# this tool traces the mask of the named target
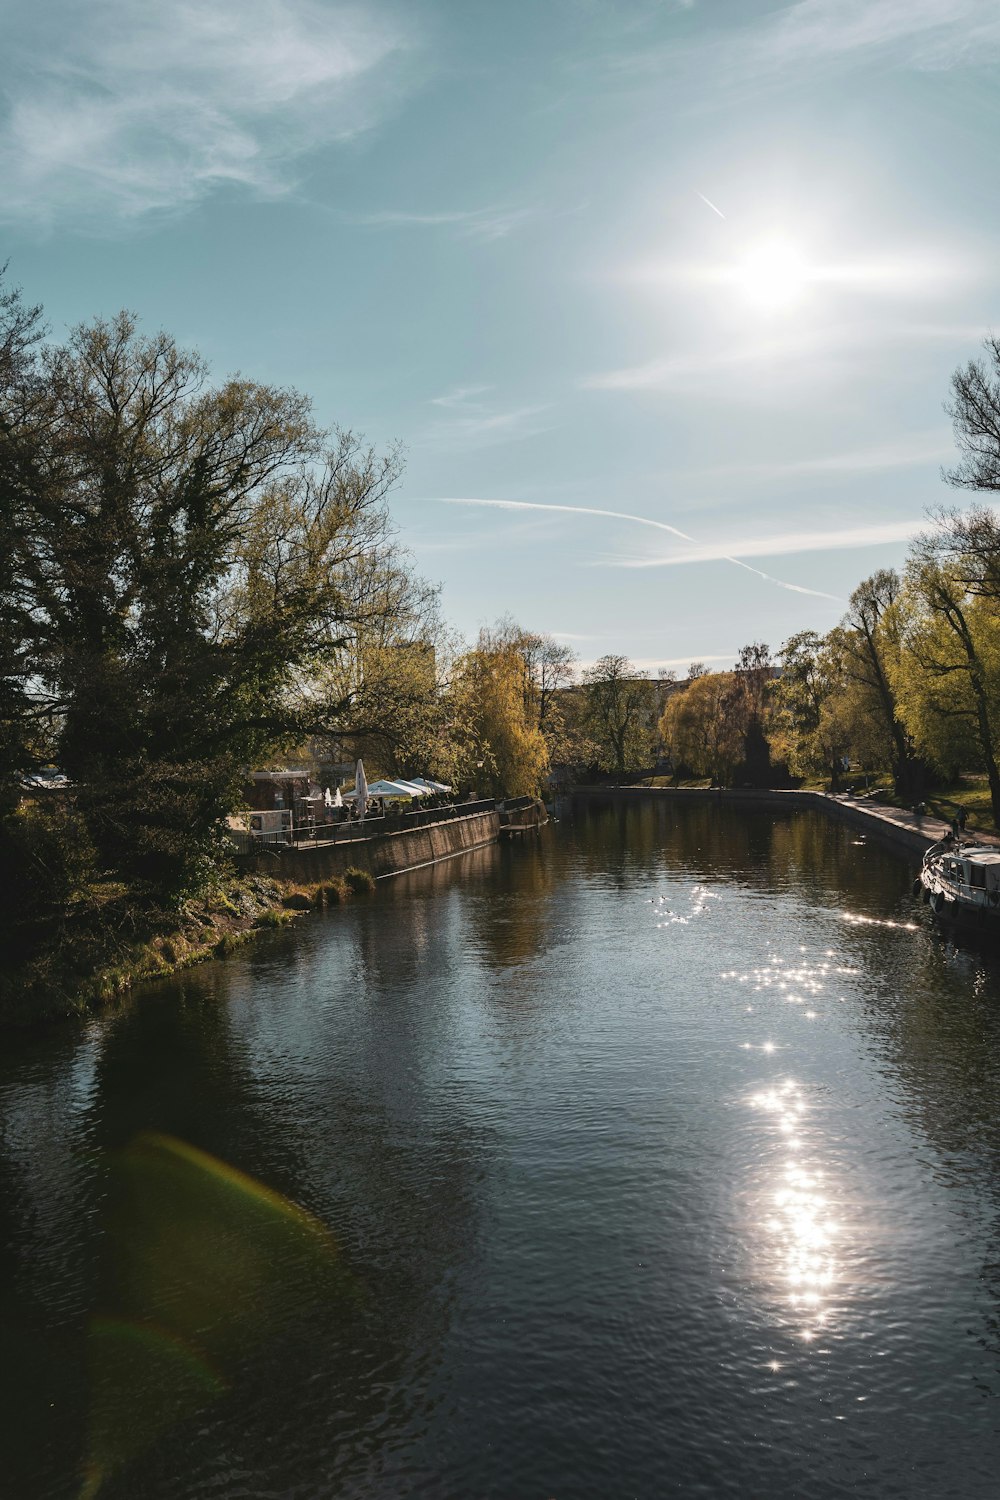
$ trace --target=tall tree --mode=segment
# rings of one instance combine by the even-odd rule
[[[686,686],[671,694],[667,701],[660,723],[660,733],[677,767],[686,767],[696,775],[708,776],[720,784],[728,784],[743,750],[742,734],[731,711],[737,691],[731,673],[706,671],[692,677]]]
[[[3,289],[3,271],[0,267],[0,534],[3,540],[0,549],[0,816],[12,810],[19,798],[21,778],[37,761],[45,743],[37,698],[33,690],[33,666],[30,647],[31,603],[21,568],[30,523],[20,500],[32,470],[32,445],[30,438],[35,426],[38,394],[33,376],[39,342],[43,334],[41,308],[26,306],[18,289]]]
[[[583,673],[585,715],[588,729],[597,747],[599,764],[621,779],[629,771],[646,767],[650,763],[656,706],[656,694],[654,684],[623,655],[605,655]]]
[[[984,357],[971,361],[953,373],[951,385],[951,398],[945,409],[952,418],[956,441],[961,455],[959,462],[946,476],[952,486],[977,491],[1000,491],[1000,337],[991,334],[983,343]]]
[[[345,702],[315,692],[316,672],[353,628],[350,571],[359,556],[377,549],[389,534],[383,500],[399,469],[395,454],[380,458],[346,434],[321,434],[303,396],[235,378],[212,387],[203,361],[163,334],[144,337],[125,313],[76,330],[64,346],[46,348],[9,383],[4,395],[13,445],[28,450],[15,495],[26,521],[18,561],[30,611],[31,676],[60,722],[59,751],[104,864],[160,898],[179,895],[206,877],[217,849],[221,819],[235,803],[241,771],[276,745],[336,726]],[[17,418],[32,393],[31,423]]]
[[[907,570],[904,601],[905,647],[899,671],[901,710],[915,738],[937,764],[955,771],[964,750],[986,770],[995,821],[1000,819],[1000,767],[998,763],[998,736],[1000,732],[1000,592],[994,589],[995,578],[1000,578],[1000,529],[993,514],[942,515],[937,528],[916,541]]]
[[[839,646],[841,654],[840,670],[870,714],[881,727],[888,745],[895,788],[899,795],[910,799],[918,790],[920,768],[911,737],[900,715],[893,683],[893,675],[900,648],[898,615],[894,607],[900,591],[900,578],[894,570],[880,570],[857,586],[850,597],[849,609],[836,636],[830,639]]]
[[[484,630],[476,648],[459,657],[453,670],[448,695],[454,718],[458,779],[500,796],[537,795],[548,767],[548,753],[545,739],[537,725],[530,696],[526,692],[525,660],[516,642],[501,640]]]
[[[772,778],[771,756],[767,730],[774,674],[769,648],[764,642],[754,642],[740,649],[732,676],[732,692],[730,701],[725,705],[725,711],[732,716],[735,730],[741,735],[743,748],[743,773],[747,780],[756,785],[768,785]]]
[[[833,791],[839,791],[843,759],[852,743],[848,693],[838,668],[839,657],[828,641],[812,631],[802,631],[789,638],[779,654],[783,672],[777,686],[777,739],[782,753],[795,774],[828,773]]]

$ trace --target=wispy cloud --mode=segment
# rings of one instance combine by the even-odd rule
[[[462,497],[442,497],[440,503],[499,508],[515,511],[534,511],[595,516],[627,521],[668,533],[698,549],[702,546],[694,537],[671,524],[648,517],[601,508],[494,499]],[[668,560],[677,562],[692,561],[723,560],[754,574],[780,588],[797,593],[844,602],[834,595],[776,578],[724,551],[714,551],[711,558],[684,554]],[[663,560],[653,560],[649,565],[661,565]]]
[[[382,210],[352,216],[351,222],[364,226],[376,228],[423,229],[449,228],[455,230],[461,237],[482,242],[491,242],[508,237],[533,217],[533,210],[527,208],[507,207],[501,205],[470,209],[416,211],[394,210]]]
[[[600,391],[690,390],[702,379],[754,371],[797,379],[801,371],[817,379],[828,373],[831,363],[872,348],[886,350],[907,346],[938,343],[979,345],[982,337],[982,327],[947,323],[904,323],[888,325],[874,320],[868,323],[836,326],[756,340],[663,356],[630,366],[595,373],[578,380],[579,388]],[[747,388],[747,397],[753,398],[753,388]]]
[[[8,221],[114,223],[192,204],[224,183],[275,196],[289,190],[292,163],[310,148],[352,136],[376,123],[401,84],[395,67],[411,49],[411,34],[377,4],[364,8],[315,0],[215,0],[207,7],[192,0],[168,0],[138,8],[127,0],[94,0],[70,11],[41,8],[15,26],[8,21],[0,77],[8,104],[0,126],[0,217]]]
[[[431,399],[431,404],[446,411],[446,417],[430,425],[423,434],[414,440],[417,446],[449,451],[466,451],[508,441],[525,439],[545,431],[550,424],[543,419],[552,409],[550,402],[505,407],[479,399],[494,390],[490,385],[471,385],[458,387]]]
[[[467,406],[477,398],[489,393],[494,387],[490,385],[472,385],[460,386],[439,396],[431,398],[431,404],[447,409],[461,409]]]
[[[759,87],[786,76],[800,82],[816,70],[893,61],[898,65],[921,69],[946,69],[971,61],[981,63],[995,57],[1000,49],[1000,12],[994,0],[798,0],[724,31],[707,29],[684,44],[674,37],[667,48],[648,47],[619,55],[609,66],[631,74],[659,73],[671,65],[689,76],[704,78],[706,86],[717,92],[737,86]]]
[[[951,432],[945,429],[938,434],[903,436],[891,442],[842,452],[795,459],[764,462],[743,462],[675,473],[673,479],[746,480],[771,483],[811,476],[865,474],[920,467],[944,462],[954,457],[955,445]]]
[[[877,57],[891,51],[910,64],[922,67],[948,67],[1000,46],[1000,12],[993,0],[801,0],[770,17],[756,32],[752,55],[746,59],[745,67],[768,66],[776,70],[790,68],[815,59],[829,63],[838,58],[853,62],[867,54]],[[737,40],[743,44],[750,38],[745,34]]]
[[[605,565],[626,568],[653,568],[719,560],[736,561],[749,556],[766,557],[820,551],[846,550],[906,541],[926,527],[926,521],[902,520],[839,527],[825,531],[789,531],[776,534],[696,544],[673,553],[652,557],[603,559]]]

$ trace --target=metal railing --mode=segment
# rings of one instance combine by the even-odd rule
[[[520,796],[522,797],[509,798],[497,803],[497,807],[501,811],[509,812],[521,810],[534,805],[538,799],[532,796]]]

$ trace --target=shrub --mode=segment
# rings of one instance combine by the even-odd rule
[[[17,960],[51,943],[53,930],[58,928],[74,900],[84,895],[94,875],[94,851],[83,822],[74,809],[57,802],[50,806],[28,806],[6,817],[0,826],[5,855],[0,862],[0,907],[4,914],[4,956]]]
[[[356,895],[373,893],[377,885],[374,878],[369,871],[355,867],[351,867],[344,871],[344,881],[349,890]]]
[[[289,891],[282,899],[282,906],[291,911],[303,911],[312,909],[314,902],[307,892],[301,889]]]
[[[294,919],[293,911],[278,908],[266,911],[261,914],[257,920],[256,925],[261,928],[271,928],[276,929],[282,927]]]

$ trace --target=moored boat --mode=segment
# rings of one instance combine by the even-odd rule
[[[950,838],[932,846],[925,853],[920,874],[914,883],[914,893],[928,903],[936,917],[944,923],[969,927],[1000,938],[1000,847],[993,845],[962,844]]]

